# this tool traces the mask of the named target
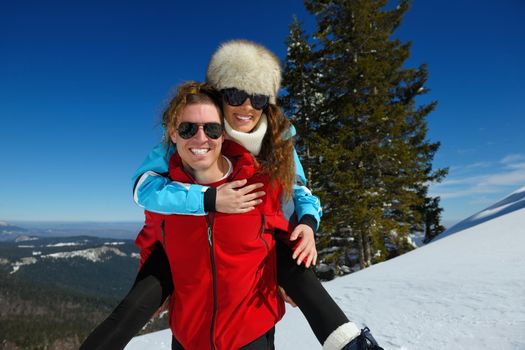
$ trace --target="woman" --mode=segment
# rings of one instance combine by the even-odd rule
[[[213,56],[208,67],[207,81],[224,93],[227,136],[246,147],[269,172],[277,177],[282,176],[277,172],[286,152],[293,152],[288,147],[294,132],[275,103],[281,77],[278,59],[266,49],[254,43],[243,41],[233,41],[223,44]],[[260,193],[251,193],[257,186],[253,184],[239,189],[244,183],[236,181],[222,185],[216,189],[198,185],[181,185],[159,175],[167,172],[167,159],[172,154],[164,147],[158,147],[152,151],[135,177],[135,200],[145,208],[156,212],[201,215],[211,212],[240,213],[251,210],[258,204]],[[298,305],[306,317],[320,343],[327,349],[374,349],[375,343],[366,329],[362,332],[348,319],[326,292],[311,270],[295,264],[292,258],[292,251],[278,240],[277,245],[277,267],[279,283]],[[143,256],[144,264],[130,293],[109,318],[93,333],[108,339],[125,339],[130,336],[118,330],[138,330],[171,291],[172,286],[167,281],[170,272],[163,268],[164,252],[157,247],[146,260]],[[296,178],[302,183],[293,187],[293,200],[299,224],[295,227],[291,239],[302,237],[298,247],[293,252],[293,258],[300,262],[307,256],[305,263],[315,262],[316,257],[313,235],[320,218],[320,208],[318,200],[304,186],[304,174],[296,156]],[[139,246],[143,240],[148,240],[147,235],[142,234],[136,239]],[[124,319],[131,322],[122,327]]]

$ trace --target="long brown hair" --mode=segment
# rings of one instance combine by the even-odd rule
[[[262,172],[268,175],[272,181],[276,181],[282,186],[284,198],[288,200],[292,197],[293,189],[293,185],[295,182],[295,170],[293,152],[293,138],[289,133],[291,125],[278,106],[270,103],[264,111],[267,117],[268,123],[268,128],[263,140],[262,147],[257,159],[260,164]]]

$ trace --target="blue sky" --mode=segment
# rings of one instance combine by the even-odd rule
[[[0,10],[0,220],[117,221],[142,221],[142,210],[132,203],[130,177],[149,150],[160,138],[159,120],[163,106],[172,88],[186,80],[203,80],[208,59],[221,41],[243,37],[262,43],[284,59],[286,50],[284,41],[294,14],[305,21],[307,28],[312,29],[315,21],[304,9],[300,0],[253,2],[240,1],[217,2],[133,1],[35,1],[2,2]],[[435,167],[450,167],[450,174],[445,182],[432,188],[433,193],[442,196],[445,223],[457,221],[493,203],[510,192],[525,185],[524,89],[525,73],[525,27],[521,23],[525,4],[518,0],[506,0],[498,2],[416,0],[395,35],[405,41],[413,41],[412,54],[406,66],[429,65],[430,76],[427,87],[432,91],[419,102],[439,101],[438,109],[429,116],[429,138],[442,144],[435,160]]]

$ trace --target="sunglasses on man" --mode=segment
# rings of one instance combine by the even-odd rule
[[[222,124],[213,122],[205,123],[181,122],[177,128],[178,135],[184,139],[189,139],[196,135],[201,125],[205,134],[208,137],[215,140],[219,138],[222,134],[224,129]]]
[[[250,100],[250,102],[253,108],[258,110],[263,109],[267,107],[269,103],[269,96],[257,94],[251,95],[244,91],[234,88],[229,88],[221,90],[225,100],[229,105],[234,106],[239,106],[243,104],[248,97]]]

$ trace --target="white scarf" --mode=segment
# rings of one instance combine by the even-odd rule
[[[263,139],[265,134],[267,130],[268,124],[266,115],[263,113],[258,123],[254,129],[249,133],[241,132],[233,129],[226,119],[224,120],[225,124],[225,128],[228,138],[238,143],[244,147],[252,154],[256,156],[258,155],[261,149]]]

